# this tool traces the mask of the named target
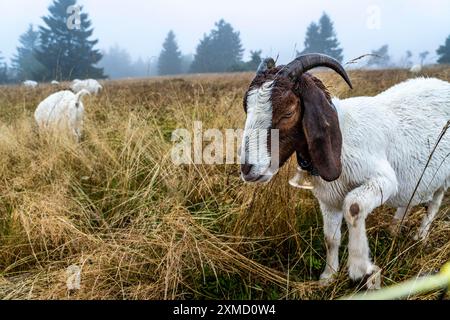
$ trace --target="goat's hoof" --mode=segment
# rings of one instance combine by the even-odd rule
[[[427,240],[428,233],[427,235],[427,233],[423,234],[425,233],[418,231],[420,232],[415,233],[413,237],[413,240],[419,242],[426,242]]]
[[[321,274],[319,281],[319,285],[323,287],[329,286],[335,279],[335,273],[325,272]]]
[[[383,271],[379,267],[374,265],[372,273],[367,275],[363,278],[363,283],[364,283],[367,290],[377,290],[381,288],[381,271]]]
[[[357,291],[364,290],[377,290],[381,288],[381,271],[382,271],[378,266],[372,265],[370,269],[366,275],[359,278],[361,280],[358,280],[350,278],[352,281],[353,286],[356,286]]]
[[[334,279],[332,278],[329,278],[325,279],[320,279],[318,282],[319,286],[322,287],[326,287],[330,286],[333,282]]]

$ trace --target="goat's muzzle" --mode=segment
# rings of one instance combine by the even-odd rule
[[[263,174],[259,174],[251,171],[254,171],[252,170],[254,166],[250,164],[242,164],[241,167],[241,178],[244,182],[253,183],[265,183],[270,182],[274,175],[270,169],[267,169]]]

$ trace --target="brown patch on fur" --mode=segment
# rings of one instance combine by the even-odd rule
[[[360,212],[360,208],[358,204],[356,203],[355,203],[351,205],[350,210],[350,214],[354,217],[356,217]]]

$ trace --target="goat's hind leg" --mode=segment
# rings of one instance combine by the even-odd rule
[[[425,240],[428,236],[430,228],[440,208],[445,192],[444,188],[440,188],[433,196],[432,201],[428,204],[427,211],[423,219],[420,227],[418,233],[414,236],[414,240],[418,241],[419,240]]]
[[[400,233],[402,225],[402,222],[405,217],[410,211],[410,209],[406,210],[408,208],[404,207],[399,207],[396,212],[388,228],[389,233],[394,237],[398,235]]]

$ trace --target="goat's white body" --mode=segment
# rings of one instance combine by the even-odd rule
[[[71,86],[71,89],[76,93],[80,92],[82,90],[86,90],[92,94],[98,94],[103,88],[98,81],[93,79],[81,80],[75,79],[77,80],[74,80]]]
[[[443,136],[427,166],[428,161],[445,126],[450,119],[450,83],[435,79],[426,79],[420,78],[401,83],[374,97],[360,97],[343,100],[333,99],[338,113],[343,140],[342,155],[342,174],[338,180],[328,183],[319,178],[314,179],[315,188],[313,192],[319,201],[324,219],[324,230],[327,246],[327,265],[321,279],[328,279],[336,273],[339,267],[338,251],[341,239],[341,224],[344,217],[349,229],[349,255],[348,264],[350,277],[355,280],[374,273],[378,275],[367,282],[368,287],[374,288],[379,286],[379,268],[371,263],[365,225],[365,219],[375,208],[383,204],[399,208],[396,215],[397,221],[406,214],[406,207],[424,203],[430,204],[417,238],[424,239],[439,208],[445,191],[450,183],[450,132]]]
[[[36,88],[38,85],[39,84],[35,81],[29,80],[27,80],[23,82],[23,85],[26,87],[32,88]]]
[[[58,128],[71,130],[78,140],[81,136],[83,123],[84,111],[84,106],[80,99],[81,95],[88,94],[85,90],[75,94],[70,91],[61,91],[51,95],[39,104],[35,112],[35,119],[38,125],[42,128]]]
[[[332,100],[338,112],[341,130],[343,137],[342,159],[343,169],[341,177],[336,182],[328,183],[316,178],[315,196],[324,203],[335,208],[341,208],[347,193],[368,180],[383,174],[387,170],[394,170],[398,189],[387,199],[383,199],[381,193],[379,201],[393,207],[405,207],[409,203],[439,136],[450,117],[450,83],[435,79],[419,79],[408,81],[395,86],[375,97],[360,97],[343,100],[336,99]],[[437,190],[450,182],[450,159],[445,160],[450,152],[450,132],[443,137],[428,166],[411,205],[429,202]]]
[[[422,70],[422,65],[418,64],[417,65],[413,65],[410,69],[410,72],[415,73],[420,73]]]

